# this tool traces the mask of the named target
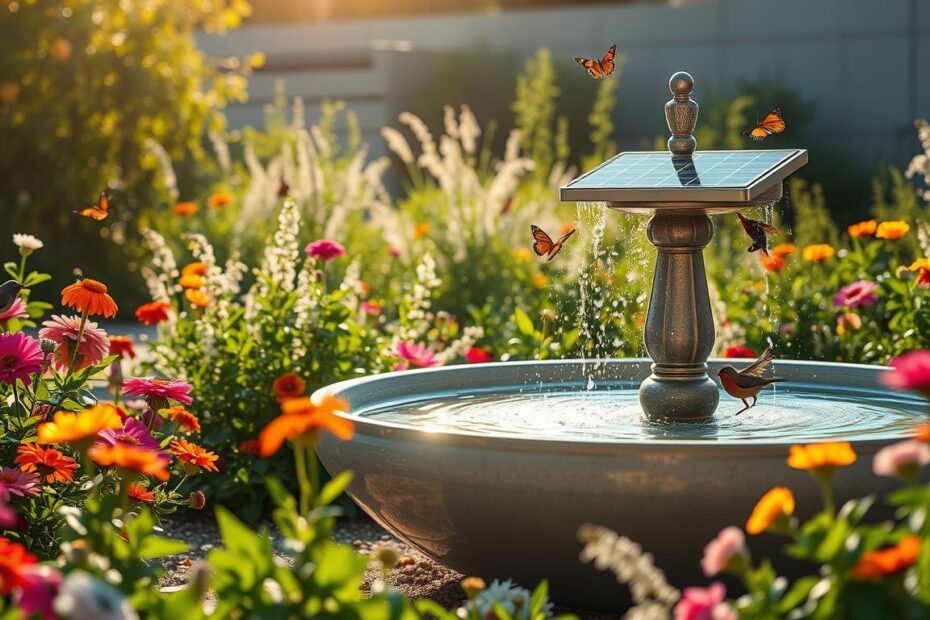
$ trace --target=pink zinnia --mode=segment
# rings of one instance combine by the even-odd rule
[[[81,318],[76,316],[53,315],[50,320],[43,322],[43,327],[39,332],[40,338],[51,340],[58,344],[54,354],[55,367],[60,370],[68,368],[80,328]],[[97,327],[97,323],[89,320],[85,322],[78,349],[75,367],[71,370],[79,370],[99,363],[109,352],[109,343],[106,331]]]
[[[135,418],[130,417],[125,419],[123,427],[118,429],[107,429],[99,433],[97,437],[97,442],[106,445],[111,445],[121,444],[155,451],[162,452],[159,442],[151,435],[146,427],[142,422]]]
[[[705,548],[701,564],[704,574],[709,578],[715,576],[725,569],[732,558],[743,550],[745,546],[745,537],[741,529],[730,526],[723,529]]]
[[[920,441],[912,440],[906,440],[882,448],[873,456],[873,472],[879,476],[888,476],[907,475],[915,471],[920,467],[930,463],[930,445]]]
[[[346,251],[343,246],[336,242],[328,239],[321,239],[308,244],[305,249],[306,254],[312,257],[321,259],[324,261],[329,261],[337,257],[346,255]]]
[[[691,587],[685,588],[681,598],[674,608],[674,620],[736,620],[738,616],[735,611],[725,600],[725,586],[719,582],[715,582],[706,588]]]
[[[31,618],[37,617],[43,620],[53,620],[59,617],[53,610],[53,601],[57,597],[62,581],[62,576],[60,572],[51,566],[43,565],[34,565],[23,570],[24,582],[14,593],[12,601],[14,606],[23,611],[25,616]]]
[[[40,370],[44,356],[39,341],[21,332],[12,334],[6,333],[0,335],[0,381],[12,385],[17,379],[22,380],[25,385],[29,385],[31,381],[31,376]]]
[[[184,404],[193,404],[193,399],[189,394],[192,389],[192,385],[180,380],[170,380],[159,378],[137,377],[128,377],[123,384],[124,394],[141,396],[147,399],[167,400],[174,401]]]
[[[484,363],[492,361],[494,359],[492,354],[484,349],[476,347],[470,347],[465,355],[465,358],[468,363]]]
[[[845,286],[838,291],[835,296],[833,302],[834,307],[856,308],[860,306],[869,306],[874,305],[878,298],[876,292],[878,288],[877,284],[873,282],[865,280],[861,280]]]
[[[905,354],[894,359],[889,364],[894,369],[883,374],[881,378],[885,385],[894,389],[903,391],[910,390],[923,393],[926,397],[930,398],[930,350],[919,350]]]
[[[359,308],[359,312],[362,314],[376,316],[380,315],[383,309],[381,305],[375,302],[365,301],[360,304]]]
[[[0,326],[6,327],[9,321],[13,319],[24,318],[28,316],[25,303],[21,298],[17,298],[8,309],[0,313]]]
[[[429,367],[438,365],[439,361],[436,359],[434,351],[424,345],[413,342],[400,342],[397,345],[394,355],[405,362],[399,366],[405,369],[407,364],[417,367]]]
[[[0,527],[10,529],[17,525],[19,520],[19,516],[13,508],[11,508],[7,502],[7,499],[0,495]]]
[[[753,350],[743,345],[738,344],[736,345],[732,345],[726,348],[723,353],[725,358],[754,358],[758,355]]]
[[[0,470],[0,499],[9,500],[11,495],[17,495],[21,497],[32,496],[38,495],[40,491],[39,476],[37,472],[27,472],[12,468],[4,467]]]

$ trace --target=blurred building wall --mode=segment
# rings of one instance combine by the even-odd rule
[[[366,137],[376,140],[379,127],[396,123],[396,114],[415,105],[430,89],[434,68],[455,53],[486,55],[488,68],[508,57],[513,66],[545,45],[557,59],[570,65],[572,55],[599,53],[615,40],[626,57],[616,115],[622,145],[640,145],[666,132],[661,107],[669,97],[666,82],[672,71],[685,68],[696,77],[695,99],[713,88],[732,93],[737,80],[779,75],[818,108],[809,132],[867,166],[881,159],[893,164],[906,161],[916,148],[912,119],[930,116],[930,0],[709,0],[664,4],[583,5],[477,14],[448,14],[426,17],[254,25],[221,37],[202,37],[202,46],[213,55],[263,51],[269,58],[266,67],[255,74],[250,84],[251,102],[231,108],[228,114],[232,126],[261,123],[261,108],[272,99],[275,81],[286,80],[288,94],[306,98],[309,121],[318,115],[321,99],[344,99],[359,115]],[[504,106],[513,96],[512,84],[473,94],[478,99],[499,99]]]

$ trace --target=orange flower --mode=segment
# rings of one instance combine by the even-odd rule
[[[21,470],[27,472],[37,472],[46,483],[65,482],[72,482],[78,465],[74,459],[53,448],[46,448],[34,443],[20,445],[17,449],[17,455],[14,460]]]
[[[851,465],[856,461],[856,455],[849,442],[824,442],[805,445],[792,445],[787,463],[791,468],[807,470],[827,470],[832,471],[833,468]]]
[[[917,285],[924,287],[930,287],[930,258],[918,258],[910,265],[909,270],[915,272],[918,274],[916,279]]]
[[[560,235],[564,235],[576,228],[575,227],[572,223],[569,222],[562,225]]]
[[[548,283],[548,278],[544,274],[538,273],[532,277],[532,283],[535,288],[541,288],[545,287]]]
[[[185,292],[185,297],[192,306],[199,308],[204,308],[210,305],[210,296],[202,290],[196,289],[187,289]]]
[[[25,547],[0,536],[0,594],[9,595],[14,588],[27,586],[31,584],[29,572],[30,568],[37,564],[38,559],[27,551]],[[48,596],[44,592],[41,596]]]
[[[422,223],[417,225],[414,229],[413,234],[414,238],[421,238],[426,236],[430,233],[432,229],[430,223]]]
[[[171,308],[171,304],[166,301],[155,301],[139,306],[135,312],[136,318],[142,323],[146,325],[156,324],[168,320]]]
[[[877,238],[892,240],[897,240],[903,237],[910,229],[910,225],[903,221],[886,221],[879,224],[875,233]]]
[[[182,275],[187,275],[192,274],[200,276],[205,276],[207,272],[208,268],[206,264],[202,262],[195,262],[184,266],[182,269]]]
[[[180,427],[191,433],[196,433],[200,432],[201,428],[198,418],[192,413],[181,406],[174,406],[163,410],[159,412]]]
[[[814,262],[824,262],[835,255],[835,249],[831,246],[827,244],[814,244],[803,247],[802,256],[805,261]]]
[[[348,403],[332,396],[326,396],[318,406],[308,397],[286,399],[281,404],[282,414],[270,422],[261,432],[259,438],[260,456],[267,457],[278,451],[285,440],[314,442],[321,429],[327,430],[342,440],[349,440],[354,432],[354,423],[350,420],[336,415],[337,411],[348,412]]]
[[[870,237],[875,235],[878,225],[876,220],[867,220],[869,221],[864,221],[848,226],[847,231],[851,238]]]
[[[765,270],[769,272],[777,272],[782,270],[787,264],[786,260],[782,257],[775,254],[767,255],[761,252],[759,254],[759,259],[760,263]]]
[[[110,445],[97,443],[93,445],[88,452],[90,459],[101,467],[107,467],[114,466],[122,470],[132,471],[140,474],[152,476],[162,481],[167,481],[170,476],[167,466],[170,461],[162,454],[152,450],[121,443]]]
[[[133,359],[137,356],[134,350],[134,344],[132,339],[128,337],[118,336],[111,336],[108,338],[109,344],[109,351],[110,355],[117,355],[121,358],[127,358]]]
[[[180,278],[178,282],[181,287],[187,289],[202,289],[206,282],[204,276],[194,273],[184,273]]]
[[[184,464],[185,472],[191,475],[199,469],[215,472],[219,470],[214,463],[218,460],[218,456],[214,453],[206,450],[202,447],[186,440],[182,438],[171,442],[169,447],[172,453],[180,459]]]
[[[258,439],[250,439],[241,443],[238,448],[238,451],[243,454],[248,454],[256,456],[260,455],[259,454],[259,443]]]
[[[774,487],[761,498],[754,508],[746,524],[746,531],[750,534],[758,534],[765,531],[778,521],[794,513],[795,505],[793,493],[787,487]]]
[[[72,412],[60,411],[54,414],[53,421],[40,424],[37,429],[38,442],[43,444],[72,443],[80,444],[92,441],[101,430],[120,428],[123,424],[118,408],[109,404],[99,404],[80,412]]]
[[[129,487],[128,494],[131,499],[142,502],[150,503],[154,502],[154,494],[141,485],[135,484],[131,484]]]
[[[208,207],[215,210],[231,205],[235,198],[231,194],[224,192],[218,192],[211,195],[208,199]]]
[[[279,399],[291,398],[303,395],[306,385],[300,377],[293,373],[286,373],[274,381],[273,390]]]
[[[914,431],[914,439],[921,442],[930,443],[930,422],[920,424]]]
[[[783,243],[772,248],[771,253],[774,256],[782,258],[785,258],[796,253],[797,249],[796,245],[792,243]]]
[[[852,569],[850,574],[853,579],[858,581],[869,580],[878,580],[885,576],[895,574],[907,569],[915,563],[919,554],[921,543],[919,536],[910,535],[903,538],[894,546],[886,549],[870,551],[863,553],[856,565]]]
[[[116,315],[118,308],[112,297],[107,293],[108,289],[106,285],[96,280],[85,278],[63,289],[61,303],[66,306],[71,307],[82,313],[86,312],[90,316],[101,315],[110,319]]]
[[[174,215],[183,216],[190,216],[194,214],[198,211],[198,207],[196,203],[191,201],[177,202],[171,207],[171,211]]]
[[[844,312],[838,316],[837,321],[836,333],[839,335],[843,335],[848,330],[856,331],[862,328],[862,320],[860,316],[853,312]]]

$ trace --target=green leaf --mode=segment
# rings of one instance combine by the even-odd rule
[[[334,478],[322,488],[314,504],[316,506],[322,506],[330,504],[341,495],[351,482],[354,474],[350,471],[344,471]],[[316,458],[314,455],[310,458]]]
[[[800,605],[805,602],[814,586],[820,581],[820,577],[814,576],[808,576],[797,580],[791,587],[782,599],[778,602],[777,609],[780,614],[786,614]]]
[[[530,615],[532,616],[543,611],[545,605],[547,601],[548,593],[548,584],[546,580],[542,580],[536,588],[531,596],[530,605]]]
[[[535,332],[533,323],[529,316],[520,308],[514,308],[514,315],[519,331],[526,336],[533,336]]]
[[[18,269],[18,265],[13,262],[7,262],[3,264],[5,270],[13,279],[18,279],[19,275]]]
[[[147,536],[142,542],[138,550],[138,557],[145,559],[156,558],[179,554],[189,549],[189,545],[182,541],[156,536]]]

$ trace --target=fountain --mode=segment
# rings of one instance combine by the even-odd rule
[[[791,443],[831,440],[851,441],[860,459],[836,477],[838,498],[860,496],[886,487],[870,470],[871,454],[903,436],[924,417],[922,399],[886,392],[879,382],[884,367],[798,361],[776,363],[783,379],[776,392],[762,392],[758,406],[736,418],[740,404],[718,410],[720,390],[711,378],[725,363],[707,359],[715,339],[701,250],[713,236],[712,217],[780,198],[783,179],[807,162],[805,150],[697,151],[693,133],[699,107],[690,97],[694,80],[682,71],[669,80],[673,98],[664,109],[670,130],[669,153],[621,153],[561,189],[562,200],[599,201],[614,209],[652,215],[646,234],[658,252],[645,329],[645,344],[651,358],[602,361],[602,379],[589,391],[584,360],[512,362],[395,372],[338,383],[323,389],[349,401],[357,432],[351,443],[324,436],[317,447],[320,458],[330,474],[349,469],[357,474],[347,493],[379,524],[426,555],[461,572],[491,578],[512,578],[527,586],[547,578],[556,601],[606,608],[623,608],[627,595],[611,578],[578,561],[577,527],[588,522],[604,525],[644,545],[677,586],[705,583],[698,566],[703,546],[725,525],[742,525],[758,498],[772,486],[791,486],[802,516],[819,506],[819,491],[804,473],[786,468],[785,459]]]

